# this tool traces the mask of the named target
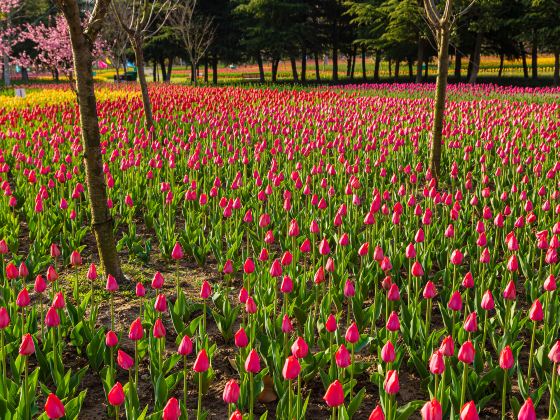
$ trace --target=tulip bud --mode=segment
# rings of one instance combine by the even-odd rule
[[[65,408],[63,404],[59,398],[52,392],[47,398],[45,405],[45,413],[49,419],[57,419],[61,418],[65,416]]]
[[[458,360],[466,364],[470,364],[474,361],[475,351],[474,347],[471,341],[470,340],[463,343],[463,344],[460,348],[458,354]]]
[[[117,382],[112,388],[107,395],[109,403],[113,406],[119,406],[123,404],[125,397],[124,391],[122,386],[120,382]]]
[[[236,404],[239,398],[240,394],[240,388],[238,383],[233,379],[229,380],[224,387],[223,396],[223,401],[227,404]]]
[[[442,420],[442,408],[440,404],[437,399],[433,398],[432,400],[425,403],[421,410],[422,420]]]
[[[301,367],[299,362],[297,358],[293,356],[289,356],[286,360],[282,372],[282,374],[285,380],[292,380],[296,379],[299,375],[301,371]]]
[[[396,370],[388,370],[385,379],[384,384],[384,388],[385,392],[391,395],[393,395],[399,392],[400,388],[398,374]]]
[[[323,398],[323,399],[329,407],[337,407],[344,404],[344,392],[342,384],[337,380],[336,380],[330,384]]]
[[[261,369],[260,364],[260,360],[258,354],[255,349],[252,349],[249,354],[246,360],[244,365],[246,372],[255,374],[260,372]]]
[[[210,362],[205,349],[202,349],[198,354],[196,359],[193,365],[193,370],[198,373],[202,373],[207,371],[209,369],[210,363]]]
[[[178,420],[181,416],[181,411],[179,403],[177,399],[173,397],[168,400],[168,401],[166,405],[163,410],[162,416],[162,420]]]

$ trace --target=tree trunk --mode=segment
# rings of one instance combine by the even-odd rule
[[[390,57],[388,60],[388,66],[389,78],[393,77],[392,76],[392,60]]]
[[[424,42],[421,36],[419,36],[418,43],[417,55],[417,59],[416,64],[417,62],[416,71],[416,83],[421,83],[422,81],[422,64],[424,60]]]
[[[414,80],[413,61],[410,57],[408,60],[409,76],[409,78],[411,82]]]
[[[191,83],[194,85],[196,85],[197,80],[196,69],[197,71],[196,65],[191,59],[190,67],[191,65]]]
[[[172,56],[170,56],[168,60],[167,73],[166,83],[171,81],[171,77],[173,66],[174,57]]]
[[[501,79],[502,77],[503,70],[504,66],[504,53],[500,53],[500,61],[498,75],[498,79]]]
[[[425,59],[424,65],[425,63],[424,70],[424,80],[428,81],[429,71],[429,61],[427,57]]]
[[[450,27],[444,27],[440,32],[438,45],[439,49],[438,54],[438,72],[436,82],[436,88],[434,110],[432,136],[431,154],[430,159],[430,171],[437,179],[440,175],[441,159],[442,139],[447,83],[449,61],[448,51],[450,31]]]
[[[528,68],[526,56],[526,52],[523,43],[521,43],[520,46],[521,52],[522,62],[524,77],[526,79],[530,78],[529,77]]]
[[[298,74],[296,60],[294,56],[290,56],[290,60],[292,72],[294,83],[298,83],[299,79]]]
[[[6,87],[11,85],[11,81],[9,63],[9,59],[8,54],[4,54],[3,58],[4,82],[4,83]]]
[[[363,46],[361,52],[361,57],[362,73],[362,77],[364,82],[367,81],[367,77],[366,60],[366,48],[367,47]]]
[[[400,59],[397,59],[395,65],[395,76],[394,81],[397,82],[398,82],[399,75],[400,71]]]
[[[333,22],[333,35],[332,58],[332,80],[337,83],[338,79],[338,23],[336,19]]]
[[[352,60],[352,55],[350,52],[348,55],[347,53],[347,58],[346,63],[347,61],[346,70],[346,77],[349,78],[351,74]]]
[[[304,83],[306,82],[307,59],[307,57],[306,48],[304,47],[302,48],[301,67],[301,82]]]
[[[357,56],[357,46],[355,46],[352,55],[352,61],[350,75],[350,77],[353,81],[355,72],[355,67]]]
[[[218,83],[218,60],[217,56],[213,56],[212,61],[212,83],[215,85],[219,84]]]
[[[261,83],[265,82],[265,76],[263,63],[261,54],[259,52],[257,55],[257,61],[259,69],[259,78]]]
[[[153,60],[153,72],[152,77],[153,75],[153,82],[157,82],[158,71],[157,66],[157,61],[155,60]]]
[[[207,85],[208,82],[209,66],[208,60],[208,57],[209,56],[205,55],[204,64],[204,81]]]
[[[142,45],[143,44],[141,40],[136,40],[133,45],[135,55],[137,70],[138,79],[140,84],[146,125],[147,130],[151,132],[154,126],[152,110],[144,68],[144,61]]]
[[[318,53],[315,53],[314,56],[315,65],[315,69],[316,81],[320,81],[321,80],[320,71],[319,57]]]
[[[376,50],[375,54],[374,73],[374,82],[379,82],[379,74],[381,58],[381,52],[378,50]]]
[[[481,51],[482,39],[482,32],[478,31],[476,36],[474,49],[472,56],[472,67],[469,79],[469,84],[474,84],[476,83],[479,71]]]
[[[113,231],[113,220],[107,204],[107,196],[101,151],[99,126],[92,68],[93,58],[91,52],[93,40],[89,41],[86,37],[83,30],[79,7],[76,1],[64,1],[62,9],[69,26],[69,30],[72,47],[76,82],[76,90],[80,116],[80,121],[84,151],[84,163],[91,210],[91,224],[96,241],[100,259],[105,275],[111,274],[122,281],[123,277],[115,243]]]
[[[553,80],[554,86],[559,86],[560,82],[560,49],[555,49],[554,52],[554,71]]]
[[[165,63],[165,59],[162,57],[160,57],[159,60],[159,64],[161,68],[161,73],[162,75],[161,80],[162,82],[166,82],[167,80],[167,71]]]
[[[21,71],[22,75],[22,79],[23,83],[28,83],[29,81],[29,75],[26,67],[24,66],[23,66]]]
[[[53,78],[55,82],[58,82],[59,80],[59,72],[57,68],[54,68],[53,73]]]
[[[455,48],[455,60],[454,73],[454,77],[456,82],[459,83],[461,82],[462,62],[462,54],[457,50],[459,49]]]
[[[532,61],[531,65],[532,71],[532,79],[537,79],[538,75],[538,44],[536,32],[535,30],[533,33],[532,47],[531,50],[531,57]]]
[[[277,73],[279,64],[279,60],[277,59],[273,59],[272,62],[271,67],[272,65],[271,71],[272,75],[271,76],[272,81],[274,84],[277,80]]]

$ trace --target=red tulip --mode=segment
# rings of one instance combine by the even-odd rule
[[[429,368],[431,373],[434,374],[438,375],[442,374],[445,370],[445,363],[443,357],[443,353],[439,350],[438,350],[434,352],[430,358],[429,363]]]
[[[160,313],[164,313],[168,310],[167,305],[166,296],[163,294],[158,294],[155,300],[154,307],[155,310]]]
[[[65,416],[65,408],[63,404],[59,398],[52,392],[47,398],[45,405],[45,413],[49,419],[57,419],[61,418]]]
[[[184,255],[183,250],[179,242],[176,242],[173,248],[171,253],[171,257],[172,259],[177,261],[183,258]]]
[[[494,309],[495,306],[493,296],[491,291],[487,290],[484,294],[481,301],[481,308],[488,311]]]
[[[4,307],[0,307],[0,330],[2,330],[6,328],[10,323],[10,319],[9,314],[6,308]]]
[[[472,312],[472,313],[468,315],[464,323],[464,327],[465,331],[470,332],[476,332],[477,330],[477,316],[476,312]]]
[[[168,400],[168,401],[166,405],[163,410],[162,420],[178,420],[181,416],[181,411],[179,403],[177,399],[173,397]]]
[[[537,420],[537,418],[534,406],[531,398],[527,398],[523,405],[520,409],[518,415],[518,420]]]
[[[125,370],[127,370],[131,369],[134,365],[134,359],[126,353],[123,351],[119,349],[117,353],[117,362],[120,367]]]
[[[451,253],[450,260],[451,264],[455,265],[459,265],[462,264],[464,258],[462,252],[459,250],[455,250]]]
[[[75,250],[71,253],[70,258],[70,262],[72,266],[81,266],[83,262],[80,254],[77,250]]]
[[[16,305],[21,308],[26,307],[30,304],[30,299],[29,294],[26,287],[19,292],[19,293],[16,299]]]
[[[156,272],[152,280],[151,285],[152,288],[157,290],[158,289],[162,288],[164,284],[164,279],[161,273],[160,272]]]
[[[61,321],[57,311],[54,307],[50,307],[47,312],[45,318],[45,325],[50,328],[59,326]]]
[[[106,346],[109,347],[115,347],[118,343],[118,338],[116,334],[112,331],[110,330],[106,333],[105,342]]]
[[[415,261],[412,266],[411,268],[411,272],[412,276],[417,277],[421,277],[424,275],[424,271],[421,264],[417,261]]]
[[[137,297],[144,297],[146,294],[146,290],[144,286],[141,282],[138,282],[136,285],[135,289],[135,293]]]
[[[399,330],[400,328],[400,322],[397,314],[396,311],[392,311],[387,321],[386,326],[387,330],[394,332]]]
[[[283,316],[281,328],[283,333],[288,334],[292,332],[293,331],[293,327],[290,319],[288,315],[286,314]]]
[[[462,307],[462,298],[459,292],[455,291],[456,292],[453,292],[447,305],[449,309],[456,312],[461,311]]]
[[[39,275],[37,275],[34,284],[34,289],[36,293],[43,293],[46,289],[47,285],[43,276]]]
[[[355,294],[355,287],[353,282],[349,279],[347,279],[344,285],[344,289],[343,291],[344,295],[346,298],[350,298],[354,296]]]
[[[188,335],[184,335],[179,345],[177,352],[178,354],[183,356],[187,356],[191,354],[193,350],[193,345],[192,341]]]
[[[110,292],[114,292],[118,290],[119,288],[115,277],[110,274],[107,276],[106,285],[106,290]]]
[[[250,373],[255,373],[253,374],[259,373],[261,369],[260,364],[260,360],[258,354],[256,350],[252,349],[249,354],[245,362],[245,370]]]
[[[351,365],[351,357],[349,352],[346,347],[342,343],[339,348],[335,353],[335,361],[338,367],[341,368],[345,368]]]
[[[293,356],[289,356],[286,360],[282,372],[282,374],[285,380],[293,380],[297,378],[301,371],[301,367],[299,362],[297,358]]]
[[[443,339],[439,349],[444,356],[449,357],[453,356],[454,354],[454,344],[453,340],[451,336],[448,336]]]
[[[425,403],[421,410],[422,420],[442,420],[442,408],[440,404],[437,399],[433,398],[432,400]]]
[[[548,354],[548,358],[554,363],[560,363],[560,340],[557,340],[556,342],[551,349]]]
[[[134,321],[133,321],[130,327],[129,332],[129,339],[133,341],[137,341],[142,339],[144,334],[143,327],[140,318],[138,318]]]
[[[248,345],[249,341],[246,333],[242,326],[240,327],[238,331],[235,333],[234,338],[234,342],[237,348],[244,348]]]
[[[46,278],[47,280],[48,281],[52,283],[58,279],[58,275],[54,267],[53,266],[49,266],[47,270]]]
[[[425,286],[423,292],[423,297],[426,299],[432,299],[437,295],[437,291],[435,286],[433,282],[432,281],[428,281]]]
[[[468,401],[470,402],[465,403],[461,409],[460,414],[460,420],[479,420],[479,418],[477,410],[475,405],[473,401]]]
[[[108,395],[108,399],[109,403],[113,406],[118,406],[122,405],[125,399],[125,396],[123,388],[120,382],[116,382],[116,383],[109,392]]]
[[[473,362],[475,354],[475,350],[473,345],[471,341],[470,340],[463,343],[463,344],[460,348],[458,354],[458,359],[462,362],[466,364],[470,364]]]
[[[396,370],[388,370],[386,374],[386,377],[384,383],[384,389],[386,393],[393,395],[399,392],[400,388],[398,374]]]
[[[509,282],[504,290],[503,295],[504,299],[509,300],[515,300],[516,298],[516,289],[515,284],[512,279],[510,282]]]
[[[508,345],[500,351],[499,363],[500,367],[505,370],[512,368],[514,365],[514,359],[512,351],[509,345]]]
[[[166,335],[166,331],[164,326],[160,318],[157,318],[154,324],[153,329],[153,336],[156,338],[164,338]]]
[[[378,405],[376,405],[376,406],[369,416],[368,420],[385,420],[385,417],[382,408]]]
[[[253,299],[253,298],[249,296],[247,299],[245,306],[246,313],[253,314],[257,312],[257,308],[256,304]]]
[[[357,326],[355,322],[352,322],[352,323],[348,328],[345,335],[345,340],[349,343],[354,344],[358,342],[360,338],[360,335]]]
[[[243,416],[241,412],[239,410],[235,410],[237,411],[233,412],[229,419],[230,420],[243,420]]]
[[[87,275],[88,280],[93,281],[97,279],[97,273],[96,266],[92,263],[91,263],[88,270]]]
[[[229,380],[224,387],[223,396],[223,401],[227,404],[236,404],[239,398],[240,394],[240,388],[237,382],[233,379]]]
[[[381,351],[381,357],[384,363],[392,363],[395,359],[396,356],[394,347],[391,341],[387,341],[383,347]]]
[[[202,349],[198,354],[193,366],[193,370],[198,373],[202,373],[207,371],[210,365],[210,362],[205,349]]]
[[[537,298],[533,303],[530,309],[529,314],[529,318],[534,322],[542,321],[544,317],[543,308],[541,302]]]
[[[330,384],[323,398],[323,399],[329,407],[337,407],[344,404],[344,392],[342,384],[337,380],[336,380]]]
[[[19,349],[19,354],[24,356],[28,356],[34,353],[35,351],[34,343],[31,334],[27,333],[22,338],[22,340]]]

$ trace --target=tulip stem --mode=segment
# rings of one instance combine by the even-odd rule
[[[175,281],[176,279],[176,298],[178,301],[179,297],[180,290],[179,285],[179,260],[176,260]]]
[[[536,330],[536,322],[533,322],[532,334],[530,348],[528,366],[527,380],[529,385],[530,385],[532,370],[533,353],[534,349]]]
[[[115,419],[118,420],[119,418],[119,406],[116,406],[115,409]]]
[[[554,402],[555,397],[556,377],[557,363],[553,363],[552,378],[550,394],[549,413],[549,419],[553,419],[553,409],[555,405],[555,400]]]
[[[198,393],[197,412],[197,419],[201,418],[202,398],[203,378],[203,371],[199,373],[198,389]]]
[[[292,380],[289,380],[289,387],[288,394],[289,392],[288,398],[289,396],[288,413],[288,420],[291,420],[292,418],[293,394],[292,384]]]
[[[253,420],[253,416],[254,396],[254,390],[253,377],[253,373],[249,371],[249,384],[250,388],[249,403],[249,420]],[[200,394],[200,389],[199,392]]]
[[[114,358],[114,350],[112,346],[110,348],[110,368],[112,381],[113,383],[115,379]]]
[[[355,346],[353,342],[351,345],[351,356],[350,375],[350,394],[349,403],[351,404],[353,396],[353,370],[354,364],[353,366],[354,360],[354,353],[355,349],[354,348]]]
[[[464,363],[464,365],[462,379],[461,398],[459,407],[461,407],[464,405],[466,392],[467,380],[467,373],[468,367],[467,363]]]
[[[429,334],[430,327],[431,321],[432,299],[430,297],[427,301],[426,307],[425,324],[426,336],[430,335]]]
[[[28,392],[28,356],[24,356],[24,377],[23,388],[22,392],[25,394],[23,394],[24,408],[24,420],[29,420],[29,413]]]
[[[111,330],[114,331],[114,294],[115,293],[111,292],[110,297],[110,308],[111,326]]]
[[[296,414],[298,417],[299,419],[301,407],[301,377],[302,376],[298,375],[297,382],[297,391],[296,410]]]
[[[136,388],[138,385],[138,343],[136,339],[134,342],[134,352],[135,364],[134,381]]]
[[[506,394],[507,388],[508,374],[508,370],[504,368],[504,374],[502,392],[502,408],[501,406],[502,413],[502,417],[501,415],[502,420],[505,419],[506,411]]]
[[[74,278],[74,288],[73,292],[76,303],[79,303],[79,299],[78,282],[78,271],[76,268]]]
[[[0,357],[2,365],[2,375],[3,395],[4,397],[7,401],[7,388],[6,383],[7,379],[6,374],[7,373],[6,368],[6,358],[4,352],[4,329],[3,329],[1,330],[0,331]]]
[[[188,420],[187,398],[187,357],[183,355],[183,397],[185,412],[185,418]]]

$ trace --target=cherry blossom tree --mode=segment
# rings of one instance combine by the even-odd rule
[[[33,42],[36,54],[32,57],[28,54],[24,54],[17,59],[17,64],[27,67],[35,67],[47,69],[53,73],[56,80],[59,74],[63,74],[72,80],[73,76],[73,54],[68,25],[66,19],[61,15],[57,15],[50,26],[43,23],[34,25],[26,24],[19,36],[19,42],[29,41]],[[92,54],[94,59],[99,59],[104,55],[105,44],[101,39],[97,39],[94,44]]]
[[[4,82],[7,87],[11,83],[9,70],[11,50],[13,43],[13,41],[16,31],[11,25],[12,15],[16,12],[20,5],[20,0],[2,0],[0,3],[0,56],[2,57],[3,63]]]

